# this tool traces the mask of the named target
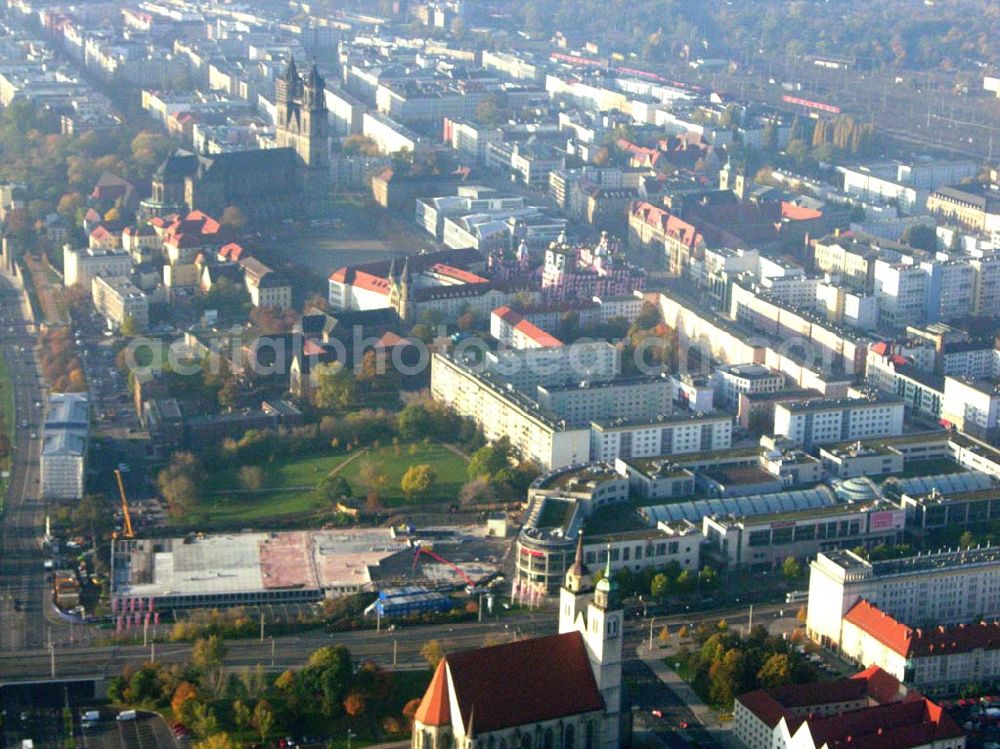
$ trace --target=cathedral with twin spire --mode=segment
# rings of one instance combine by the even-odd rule
[[[582,534],[578,540],[575,562],[567,572],[559,601],[559,634],[446,655],[439,665],[415,715],[411,749],[617,749],[631,745],[631,713],[623,693],[622,670],[624,610],[609,565],[596,585],[583,562]]]

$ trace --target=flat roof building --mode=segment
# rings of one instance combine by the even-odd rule
[[[113,614],[123,614],[154,610],[251,605],[311,601],[351,594],[372,588],[372,574],[383,560],[410,548],[407,542],[394,540],[389,529],[353,529],[345,531],[327,530],[266,533],[246,533],[188,536],[183,538],[119,539],[113,543],[111,594]]]

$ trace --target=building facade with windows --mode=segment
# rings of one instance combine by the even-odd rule
[[[929,621],[945,626],[1000,616],[1000,546],[926,553],[894,560],[870,562],[849,550],[822,552],[810,563],[809,601],[806,631],[813,640],[834,650],[840,650],[843,637],[843,617],[860,599],[864,599],[897,620],[912,625]]]

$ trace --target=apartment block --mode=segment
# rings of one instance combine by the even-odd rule
[[[825,399],[775,404],[774,432],[807,449],[819,444],[900,435],[903,429],[904,404],[902,399],[891,396],[879,396],[868,398]]]
[[[454,408],[459,414],[473,419],[490,441],[508,437],[519,458],[536,461],[544,470],[589,461],[590,443],[590,428],[571,428],[539,411],[537,403],[517,392],[513,386],[473,372],[468,366],[442,354],[434,353],[432,357],[431,392],[433,398]]]
[[[119,327],[127,320],[131,320],[136,330],[144,330],[149,325],[149,304],[146,295],[126,277],[103,277],[99,276],[92,280],[91,291],[93,303],[98,311],[105,317],[109,324]]]
[[[870,562],[848,550],[821,552],[810,565],[809,600],[806,628],[809,637],[826,647],[840,650],[843,636],[843,618],[859,600],[864,599],[898,621],[915,625],[928,621],[944,626],[1000,617],[1000,547],[987,547],[975,549],[948,550],[883,561]]]
[[[64,285],[70,287],[79,284],[89,289],[92,280],[98,276],[117,277],[130,275],[133,257],[126,251],[120,250],[107,250],[88,248],[74,248],[68,244],[63,246]]]
[[[676,455],[725,449],[732,446],[732,417],[721,412],[705,413],[685,411],[646,420],[630,421],[620,418],[607,421],[594,421],[591,426],[591,459],[611,462],[618,458],[633,458]]]

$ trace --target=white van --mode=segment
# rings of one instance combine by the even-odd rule
[[[86,711],[82,717],[82,721],[90,723],[93,722],[100,722],[100,712],[97,710],[89,710],[91,711]]]
[[[116,716],[116,721],[132,721],[136,720],[137,716],[137,712],[134,710],[127,710],[120,713]]]

